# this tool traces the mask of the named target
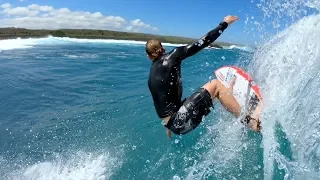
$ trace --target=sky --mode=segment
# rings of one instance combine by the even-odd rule
[[[235,15],[239,17],[239,20],[230,26],[218,40],[221,41],[245,44],[254,44],[260,38],[257,33],[252,30],[259,26],[259,20],[266,14],[257,6],[261,0],[161,0],[163,1],[155,0],[0,0],[0,27],[21,27],[33,29],[51,29],[68,28],[103,29],[156,34],[199,38],[219,24],[226,15]],[[270,33],[275,33],[270,28]]]

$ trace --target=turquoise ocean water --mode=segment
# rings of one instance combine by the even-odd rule
[[[320,82],[320,40],[319,36],[320,16],[315,14],[297,20],[284,30],[264,42],[256,48],[207,49],[183,62],[182,73],[184,92],[184,98],[208,81],[214,78],[213,70],[225,65],[236,65],[248,71],[261,87],[266,107],[262,115],[263,134],[252,133],[245,128],[216,102],[212,112],[194,132],[184,136],[175,136],[170,140],[166,137],[165,130],[156,115],[147,85],[148,73],[151,62],[146,57],[143,43],[138,42],[103,40],[81,40],[65,38],[22,39],[0,41],[0,179],[11,180],[60,180],[147,179],[317,179],[320,175],[320,113],[319,92]],[[177,45],[165,44],[167,52]],[[315,0],[308,7],[319,5]]]

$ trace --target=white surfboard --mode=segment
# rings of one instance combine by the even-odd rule
[[[233,94],[235,98],[240,105],[243,111],[241,112],[250,112],[255,109],[256,106],[259,101],[259,99],[262,99],[259,87],[258,87],[248,73],[247,73],[241,69],[235,66],[225,66],[220,68],[215,71],[215,74],[218,80],[227,88],[229,88],[230,84],[231,81],[233,76],[236,76],[236,80],[235,84],[233,88]]]

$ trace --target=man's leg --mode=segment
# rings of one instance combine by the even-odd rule
[[[227,110],[233,114],[234,116],[239,117],[241,112],[241,108],[237,101],[236,100],[233,95],[233,87],[235,82],[235,77],[230,84],[230,88],[228,88],[228,89],[217,80],[213,80],[204,85],[203,88],[205,88],[210,94],[213,100],[215,97],[219,99],[220,102],[226,109]]]

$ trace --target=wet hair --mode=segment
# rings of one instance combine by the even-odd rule
[[[155,39],[150,39],[152,40],[148,40],[146,44],[146,52],[152,59],[156,59],[157,58],[161,55],[163,54],[164,50],[162,45],[160,41]]]

